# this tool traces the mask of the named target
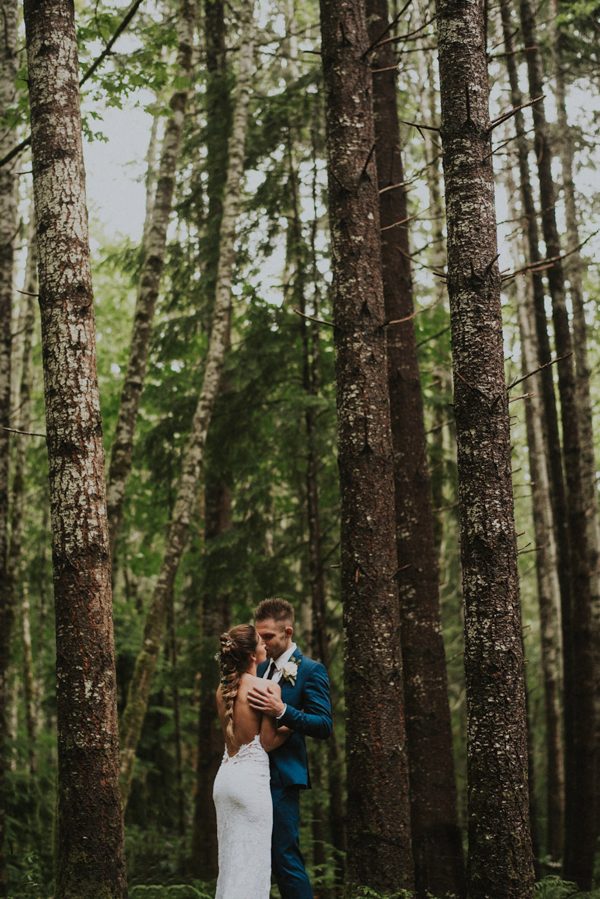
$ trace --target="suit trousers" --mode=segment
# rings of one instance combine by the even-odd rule
[[[299,800],[300,787],[294,786],[282,786],[271,782],[271,791],[273,806],[272,868],[282,899],[313,899],[313,893],[299,845],[299,827],[300,823]]]

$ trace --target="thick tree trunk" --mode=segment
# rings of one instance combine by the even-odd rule
[[[53,553],[57,656],[58,778],[58,835],[56,899],[114,899],[126,896],[122,817],[118,787],[119,744],[116,709],[116,683],[111,609],[112,605],[101,421],[96,371],[95,335],[79,101],[77,45],[72,3],[68,0],[26,1],[25,16],[31,120],[34,189],[37,230]]]
[[[565,294],[564,273],[560,258],[561,248],[556,219],[551,147],[549,142],[543,101],[535,103],[532,110],[542,213],[542,228],[548,257],[555,260],[548,273],[556,347],[566,484],[572,587],[571,610],[563,610],[563,640],[565,652],[565,692],[568,702],[565,718],[566,797],[564,875],[585,890],[591,887],[596,837],[595,831],[594,774],[595,757],[594,742],[594,662],[592,638],[592,583],[585,498],[581,466],[580,419],[572,353],[572,341]],[[533,11],[529,0],[520,0],[521,25],[523,41],[530,50],[526,55],[530,94],[532,98],[543,96],[544,86]]]
[[[396,503],[396,529],[405,705],[410,777],[412,842],[415,865],[415,883],[418,894],[463,896],[465,889],[463,852],[456,811],[456,794],[445,655],[440,620],[438,572],[422,396],[413,319],[414,308],[407,220],[407,193],[401,185],[404,180],[397,107],[393,44],[388,43],[375,50],[372,58],[376,68],[373,86],[378,179],[382,233],[382,257],[385,310],[388,321],[401,323],[390,325],[386,334]],[[388,32],[388,0],[366,0],[370,44],[374,44]]]
[[[350,895],[355,895],[362,886],[388,891],[413,888],[414,878],[411,839],[398,594],[396,582],[398,563],[395,543],[393,463],[388,396],[379,216],[371,76],[366,55],[369,43],[363,4],[355,0],[321,0],[322,55],[327,101],[329,206],[333,261],[339,463],[342,510],[342,592],[346,633],[345,678],[347,713],[348,847],[348,876]]]
[[[231,284],[235,255],[234,245],[241,188],[253,53],[253,3],[243,3],[240,9],[240,27],[242,34],[235,105],[229,149],[228,173],[223,205],[219,263],[211,332],[202,386],[184,455],[175,504],[170,524],[161,569],[146,620],[142,648],[138,656],[128,693],[127,704],[123,715],[122,740],[122,797],[125,805],[130,789],[136,750],[147,708],[152,679],[160,651],[165,620],[165,601],[174,583],[181,558],[187,544],[190,521],[194,512],[208,429],[219,390],[226,349],[229,343],[232,295]]]
[[[177,24],[179,40],[177,62],[177,77],[183,79],[185,86],[176,90],[170,99],[171,114],[166,126],[156,184],[156,192],[150,209],[151,223],[143,228],[146,236],[135,311],[128,367],[122,391],[114,441],[112,446],[108,478],[108,507],[111,549],[113,555],[122,517],[125,490],[131,467],[134,435],[139,405],[144,383],[155,309],[165,258],[168,225],[171,213],[176,174],[193,71],[193,45],[196,16],[196,0],[181,0]]]
[[[517,301],[524,374],[546,364],[531,385],[533,395],[526,405],[526,422],[532,492],[540,616],[542,633],[542,652],[547,733],[547,853],[555,860],[562,858],[564,819],[564,759],[561,699],[563,688],[562,666],[555,654],[563,649],[560,628],[555,620],[556,610],[569,610],[571,605],[570,556],[565,490],[552,369],[547,364],[551,356],[546,320],[544,287],[541,272],[531,271],[527,289],[521,289],[521,280],[517,281]],[[523,234],[527,242],[526,257],[531,264],[540,261],[537,219],[528,161],[529,145],[526,137],[523,113],[515,113],[516,143],[519,168],[521,202],[524,220]],[[519,108],[524,103],[519,85],[513,42],[514,29],[508,0],[501,0],[502,26],[513,108]],[[569,697],[564,693],[565,703],[570,704]]]
[[[17,226],[16,181],[13,164],[0,168],[0,897],[8,896],[8,889],[5,850],[6,834],[5,772],[7,767],[8,739],[7,713],[8,709],[8,671],[10,659],[11,632],[14,617],[7,577],[9,502],[9,434],[6,430],[10,425],[11,385],[11,345],[14,244]],[[0,34],[0,157],[4,156],[14,141],[13,132],[4,113],[14,104],[18,58],[17,53],[17,16],[18,4],[13,0],[2,0],[0,8],[2,15],[2,28]]]
[[[469,849],[468,892],[471,899],[524,899],[533,895],[533,860],[528,816],[527,733],[521,627],[511,474],[508,404],[504,373],[493,176],[490,151],[487,67],[485,41],[485,12],[482,0],[467,4],[453,0],[440,0],[436,3],[442,109],[442,136],[448,235],[448,285],[450,301],[461,526],[461,551],[465,605],[465,668],[468,710]]]

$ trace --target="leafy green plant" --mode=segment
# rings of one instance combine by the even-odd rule
[[[585,892],[580,890],[575,883],[561,880],[559,876],[548,876],[535,885],[535,895],[536,899],[572,899],[600,899],[600,889],[593,890],[592,892]]]

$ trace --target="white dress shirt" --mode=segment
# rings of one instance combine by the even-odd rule
[[[275,671],[272,677],[269,679],[276,683],[278,683],[281,679],[284,667],[291,658],[297,648],[297,646],[293,641],[289,648],[276,659],[270,661],[263,675],[263,679],[266,679],[269,673],[272,664],[275,663]],[[287,708],[287,704],[284,704],[284,708],[280,715],[276,716],[276,720],[278,720],[284,715]]]
[[[276,659],[274,660],[270,660],[264,673],[262,678],[267,678],[267,676],[273,663],[275,664],[275,671],[272,677],[269,679],[276,683],[280,682],[282,675],[282,671],[284,667],[291,658],[297,648],[296,644],[292,642],[289,648]]]

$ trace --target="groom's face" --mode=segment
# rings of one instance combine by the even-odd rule
[[[272,618],[256,622],[256,629],[264,642],[267,652],[268,657],[276,659],[289,648],[292,639],[293,629],[291,622],[281,621],[276,621]]]

